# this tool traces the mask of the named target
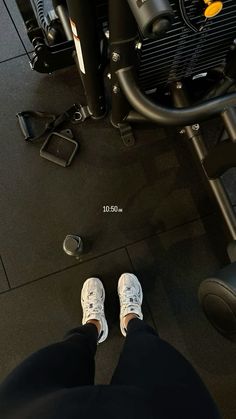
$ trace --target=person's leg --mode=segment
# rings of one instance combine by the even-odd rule
[[[94,380],[95,368],[94,357],[96,352],[98,332],[96,326],[92,324],[88,324],[80,327],[69,332],[63,341],[51,345],[38,351],[30,356],[17,367],[13,371],[3,382],[0,387],[0,401],[7,397],[12,398],[18,398],[23,397],[27,399],[28,396],[33,398],[37,395],[41,395],[45,393],[81,385],[88,385],[93,384]]]
[[[136,306],[132,307],[132,301],[130,301],[129,307],[134,309],[128,313],[126,309],[126,317],[131,316],[131,320],[128,322],[127,331],[127,335],[118,365],[111,380],[111,385],[128,385],[137,386],[148,392],[153,399],[154,404],[162,407],[176,418],[181,417],[185,419],[191,410],[191,419],[197,417],[200,410],[201,419],[218,417],[217,410],[213,401],[205,386],[198,375],[188,361],[176,350],[169,344],[161,339],[153,328],[149,326],[138,318],[133,318],[134,314],[139,317],[141,308]],[[125,277],[125,285],[119,293],[121,302],[125,300],[127,305],[127,298],[120,296],[122,290],[123,295],[128,288],[128,298],[137,301],[142,301],[138,298],[137,291],[135,299],[135,287],[138,291],[138,282],[133,288],[134,297],[131,294],[129,278]],[[126,330],[126,320],[121,318],[121,330]]]
[[[112,384],[121,384],[136,385],[141,387],[155,390],[157,386],[176,385],[183,384],[186,380],[190,385],[196,377],[195,372],[193,374],[193,369],[183,356],[169,344],[161,339],[153,328],[140,319],[136,318],[129,321],[127,329],[127,335],[118,365],[112,378]]]
[[[83,311],[83,326],[72,330],[68,332],[63,341],[51,345],[33,354],[20,364],[4,381],[0,387],[0,412],[3,405],[9,406],[13,403],[22,403],[27,404],[41,396],[52,392],[79,386],[94,385],[95,363],[94,359],[99,339],[104,339],[107,335],[105,328],[106,322],[104,311],[104,306],[105,292],[102,283],[97,279],[91,278],[84,283],[81,296],[81,300]]]

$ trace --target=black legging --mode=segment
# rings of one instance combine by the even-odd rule
[[[126,417],[126,407],[132,398],[132,406],[127,407],[128,417],[142,418],[145,411],[146,417],[184,419],[213,419],[220,417],[214,402],[200,378],[186,359],[168,343],[162,340],[152,328],[139,319],[132,319],[128,325],[128,331],[121,356],[109,386],[94,386],[95,366],[94,358],[97,346],[97,330],[95,325],[89,324],[80,327],[69,332],[63,341],[49,346],[33,354],[18,366],[5,380],[0,387],[0,419],[51,418],[89,418],[94,416],[104,418],[108,413],[108,417]],[[100,399],[100,405],[106,404],[106,409],[113,408],[112,412],[100,412],[97,403]],[[105,401],[105,391],[109,392],[109,398]],[[141,402],[143,394],[148,401]],[[123,410],[118,414],[119,408],[118,403]],[[135,406],[140,408],[134,414]],[[117,394],[121,395],[117,403]]]

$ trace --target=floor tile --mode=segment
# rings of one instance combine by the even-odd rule
[[[4,61],[17,56],[25,52],[16,31],[8,14],[4,4],[1,0],[0,3],[0,14],[1,18],[0,35],[1,42],[0,47],[0,62]]]
[[[7,7],[16,27],[19,34],[27,51],[29,52],[33,50],[33,47],[28,37],[27,32],[25,28],[24,22],[19,10],[17,4],[15,0],[8,0],[6,1]]]
[[[199,285],[202,280],[215,274],[218,269],[226,263],[228,263],[226,254],[222,247],[222,235],[211,227],[218,225],[219,219],[215,217],[204,220],[204,224],[200,221],[183,226],[168,232],[141,242],[129,247],[128,250],[135,272],[142,278],[145,295],[152,311],[157,329],[162,337],[171,343],[185,355],[198,371],[208,386],[226,418],[234,419],[230,412],[236,411],[236,407],[234,395],[236,390],[236,361],[235,346],[219,335],[205,318],[199,304],[197,295]]]

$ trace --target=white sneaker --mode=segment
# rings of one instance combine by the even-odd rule
[[[120,326],[121,332],[125,337],[127,333],[124,323],[124,319],[126,315],[131,314],[136,314],[138,318],[143,319],[143,316],[141,308],[143,298],[143,294],[141,285],[137,277],[134,274],[126,273],[119,278],[118,287],[118,291],[120,302]]]
[[[82,324],[86,324],[90,320],[94,319],[99,321],[101,326],[101,330],[98,339],[98,343],[104,342],[108,335],[108,325],[105,317],[104,308],[105,294],[105,290],[101,281],[97,278],[89,278],[84,282],[81,294],[81,303],[83,311],[83,315]]]

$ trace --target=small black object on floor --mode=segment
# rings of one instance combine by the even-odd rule
[[[69,166],[72,162],[73,158],[74,158],[79,146],[78,142],[73,138],[73,134],[71,130],[67,129],[60,132],[52,132],[48,137],[42,147],[40,151],[40,156],[46,159],[63,167]]]

